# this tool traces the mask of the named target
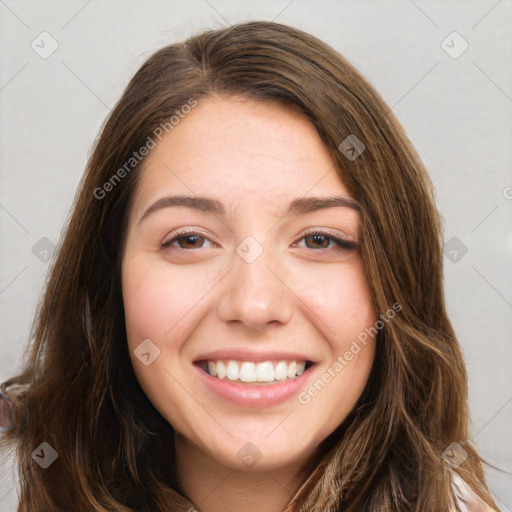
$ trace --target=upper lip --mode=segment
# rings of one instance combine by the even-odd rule
[[[258,362],[265,361],[304,361],[314,363],[312,359],[306,355],[295,352],[273,351],[256,351],[238,348],[231,349],[227,349],[210,352],[197,357],[192,361],[196,363],[200,361],[234,360],[247,361],[254,361]]]

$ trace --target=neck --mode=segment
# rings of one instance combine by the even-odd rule
[[[259,512],[263,510],[270,512],[282,512],[300,487],[307,478],[312,469],[312,458],[273,470],[265,471],[244,471],[234,470],[214,460],[192,443],[180,435],[176,433],[175,440],[177,474],[182,492],[188,499],[192,501],[201,512]]]

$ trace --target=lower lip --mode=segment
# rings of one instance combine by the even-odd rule
[[[260,408],[267,408],[276,405],[285,401],[298,393],[303,386],[307,383],[312,373],[313,366],[297,377],[274,384],[260,385],[246,385],[217,378],[210,375],[197,365],[193,365],[194,369],[209,388],[218,395],[241,407]]]

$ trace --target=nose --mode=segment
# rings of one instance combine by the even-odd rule
[[[220,319],[226,322],[234,322],[242,324],[251,330],[262,330],[271,323],[285,324],[289,322],[293,313],[293,293],[279,273],[275,257],[271,257],[270,250],[265,249],[257,259],[249,263],[237,254],[233,254],[233,267],[224,280],[220,299],[217,305],[217,313]]]

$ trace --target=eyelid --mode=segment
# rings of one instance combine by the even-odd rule
[[[339,251],[354,251],[358,250],[359,245],[356,238],[350,237],[345,235],[341,235],[331,230],[313,228],[302,234],[292,246],[297,247],[299,242],[312,235],[320,235],[325,237],[332,242],[331,246],[327,248],[320,248],[314,249],[306,247],[304,248],[309,249],[315,253],[319,253],[319,255],[329,255],[335,253],[339,253]]]
[[[358,244],[358,240],[356,238],[346,235],[340,235],[339,233],[329,229],[321,228],[309,228],[298,237],[292,246],[297,247],[298,242],[311,235],[324,235],[337,245],[339,249],[346,249],[357,248]],[[168,248],[179,238],[185,237],[189,235],[199,235],[200,238],[204,238],[215,245],[219,245],[210,238],[211,237],[198,228],[184,228],[172,234],[170,238],[168,234],[161,243],[162,248]],[[337,249],[336,247],[329,248],[311,249],[317,252],[329,253]],[[186,251],[196,250],[194,249],[185,249],[177,248]]]
[[[172,243],[178,238],[184,237],[188,235],[197,235],[210,241],[214,244],[219,245],[211,239],[210,235],[198,228],[182,228],[184,229],[179,229],[175,232],[170,235],[168,233],[161,243],[161,246],[165,248],[170,247],[171,243]]]
[[[300,238],[302,238],[314,234],[321,234],[335,239],[339,239],[343,241],[348,243],[352,243],[356,245],[358,244],[357,238],[351,236],[346,234],[342,233],[326,228],[310,228],[302,234]]]

